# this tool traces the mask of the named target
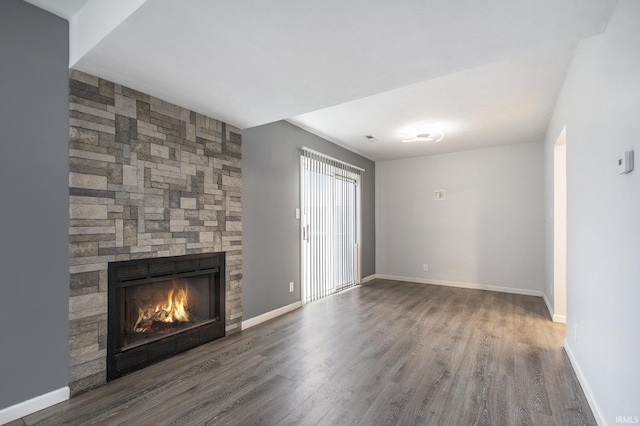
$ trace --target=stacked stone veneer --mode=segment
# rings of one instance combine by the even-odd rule
[[[107,292],[107,266],[109,262],[144,258],[226,251],[226,334],[239,331],[242,317],[241,300],[242,233],[241,224],[241,138],[239,129],[153,97],[87,74],[72,71],[70,81],[70,313],[71,392],[76,394],[106,382]]]

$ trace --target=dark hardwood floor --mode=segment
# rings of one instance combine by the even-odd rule
[[[16,425],[121,425],[207,425],[211,424],[324,425],[476,425],[592,425],[596,423],[562,346],[566,327],[551,321],[542,298],[537,297],[382,280],[376,280],[364,286],[307,305],[298,310],[235,335],[211,343],[112,382],[100,388],[12,423]]]

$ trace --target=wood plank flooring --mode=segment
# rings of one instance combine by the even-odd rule
[[[375,279],[366,285],[304,306],[303,308],[230,337],[218,340],[117,380],[102,387],[11,423],[16,425],[336,425],[597,425],[562,347],[566,327],[551,321],[542,298],[536,297]]]

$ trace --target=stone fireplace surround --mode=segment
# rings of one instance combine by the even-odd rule
[[[241,137],[239,129],[209,117],[91,75],[72,70],[70,77],[70,139],[69,143],[70,245],[70,340],[71,394],[75,395],[106,382],[107,300],[108,263],[117,261],[202,253],[226,252],[226,335],[240,331],[242,318],[241,295],[242,264],[241,189]]]

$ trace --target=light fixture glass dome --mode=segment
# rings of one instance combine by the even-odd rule
[[[416,142],[438,142],[442,140],[443,136],[443,132],[438,129],[424,129],[414,133],[408,134],[401,140],[405,143]]]

